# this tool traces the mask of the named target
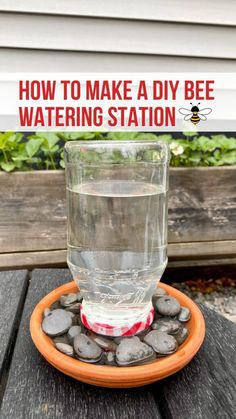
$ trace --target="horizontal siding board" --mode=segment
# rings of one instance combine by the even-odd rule
[[[81,51],[106,52],[164,55],[191,56],[202,57],[236,59],[235,41],[236,37],[236,28],[211,26],[170,23],[142,22],[127,20],[98,19],[74,17],[4,13],[0,13],[0,47],[24,48]]]
[[[229,60],[215,59],[167,56],[130,54],[108,53],[79,52],[63,51],[21,49],[9,48],[0,48],[0,55],[1,71],[6,72],[42,71],[81,72],[104,72],[108,71],[115,72],[123,71],[132,72],[167,72],[173,68],[177,71],[182,72],[194,71],[213,72],[236,72],[236,60]]]
[[[177,5],[176,0],[141,0],[98,0],[66,0],[42,0],[39,2],[32,0],[1,0],[0,5],[0,10],[3,11],[37,13],[84,16],[130,19],[154,20],[181,22],[227,25],[236,25],[236,2],[233,0],[215,0],[213,4],[211,0],[198,0],[195,5],[187,0],[179,0]]]

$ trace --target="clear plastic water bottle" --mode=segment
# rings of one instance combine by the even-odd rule
[[[167,143],[160,141],[81,141],[77,142],[67,142],[65,149],[68,219],[68,265],[83,296],[83,302],[81,310],[81,318],[86,327],[100,334],[115,336],[127,336],[140,332],[149,326],[153,319],[152,296],[167,264],[167,205],[169,153]]]

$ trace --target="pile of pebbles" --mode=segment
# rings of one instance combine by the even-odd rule
[[[177,351],[179,346],[183,343],[188,336],[188,329],[186,324],[190,318],[191,314],[187,307],[181,307],[178,300],[168,295],[164,289],[158,287],[153,297],[153,304],[155,312],[154,321],[148,329],[132,337],[105,337],[88,330],[82,323],[80,317],[80,309],[82,298],[80,293],[71,293],[66,295],[62,295],[51,307],[44,310],[44,317],[42,323],[42,328],[45,333],[52,338],[54,345],[60,352],[84,362],[100,365],[121,366],[128,366],[141,365],[149,363],[160,357],[167,356]]]

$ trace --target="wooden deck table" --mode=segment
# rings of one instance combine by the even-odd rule
[[[34,346],[29,333],[29,319],[35,305],[42,297],[55,288],[71,280],[71,275],[67,269],[37,269],[31,273],[27,271],[10,271],[0,272],[0,419],[75,419],[131,419],[157,419],[161,418],[186,419],[223,419],[236,417],[236,325],[209,309],[202,307],[206,322],[206,337],[203,345],[198,353],[189,365],[179,372],[168,378],[149,386],[135,389],[105,389],[87,385],[69,378],[55,369],[45,361]]]

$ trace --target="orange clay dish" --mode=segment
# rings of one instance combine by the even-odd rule
[[[58,351],[54,346],[52,341],[42,330],[41,326],[44,309],[49,307],[64,294],[79,291],[74,281],[73,281],[56,289],[50,293],[39,302],[33,311],[30,322],[30,328],[31,336],[36,347],[46,360],[54,367],[65,374],[77,380],[94,385],[103,387],[122,388],[136,387],[146,385],[162,379],[177,372],[190,362],[199,349],[203,342],[205,334],[205,324],[203,316],[196,304],[189,298],[179,291],[163,283],[159,283],[158,286],[166,290],[168,294],[178,299],[181,305],[189,308],[191,312],[191,318],[187,324],[189,332],[189,336],[174,354],[158,359],[150,363],[145,365],[125,367],[119,367],[89,364],[70,357]]]

